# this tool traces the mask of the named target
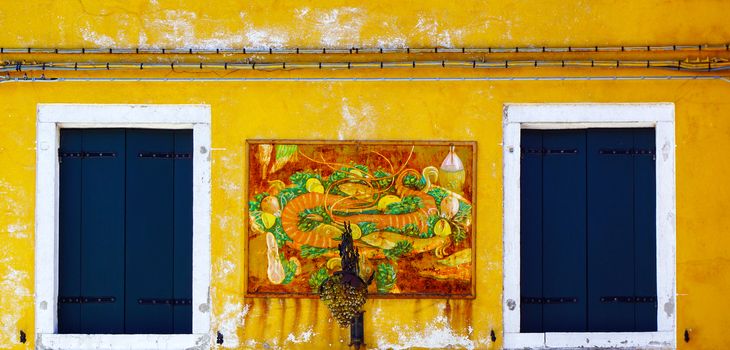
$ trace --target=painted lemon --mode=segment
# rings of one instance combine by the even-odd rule
[[[261,215],[261,220],[266,230],[270,228],[274,225],[276,221],[276,217],[272,214],[267,212],[262,212]]]
[[[353,224],[352,226],[351,224],[351,229],[352,239],[355,240],[356,240],[362,237],[362,233],[361,229],[357,224]]]
[[[442,219],[437,222],[436,223],[433,230],[435,235],[440,236],[449,236],[451,233],[451,227],[447,220]]]
[[[337,257],[335,257],[330,259],[329,259],[326,264],[326,267],[331,270],[337,270],[341,269],[341,258]]]
[[[383,211],[391,204],[400,202],[401,200],[398,196],[392,195],[386,195],[379,200],[377,205],[377,209]]]
[[[361,177],[359,178],[365,177],[365,176],[362,171],[356,168],[352,169],[349,172],[357,177]]]
[[[306,190],[309,192],[324,193],[324,188],[320,181],[315,178],[311,178],[306,181],[305,186]]]

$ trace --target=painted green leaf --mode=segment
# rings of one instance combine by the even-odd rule
[[[297,267],[296,263],[292,261],[286,260],[285,256],[281,253],[280,257],[282,265],[284,269],[285,275],[285,277],[281,284],[285,285],[291,283],[296,273]]]
[[[386,214],[394,215],[412,213],[423,207],[424,205],[420,197],[414,196],[405,196],[400,202],[392,203],[387,206],[385,210]]]
[[[397,260],[401,256],[406,254],[412,251],[412,245],[410,242],[403,240],[405,241],[398,241],[394,247],[390,249],[385,249],[383,252],[385,256],[389,259],[393,260]]]
[[[371,222],[364,221],[357,223],[357,224],[361,230],[362,234],[362,236],[366,236],[376,231],[377,230],[377,226],[375,223]]]
[[[300,254],[301,254],[302,258],[308,259],[312,259],[317,258],[331,251],[337,250],[333,248],[328,248],[316,247],[308,245],[302,245]]]
[[[327,272],[326,268],[321,268],[311,275],[308,282],[311,288],[314,293],[319,293],[319,288],[321,285],[329,276]]]

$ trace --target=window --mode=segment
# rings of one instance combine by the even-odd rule
[[[504,327],[506,348],[578,347],[585,346],[610,347],[675,346],[675,278],[674,129],[673,106],[669,104],[526,104],[506,106],[504,129]]]
[[[209,344],[210,319],[208,296],[210,277],[210,107],[203,105],[104,105],[40,104],[38,108],[37,138],[35,280],[35,307],[36,343],[38,347],[60,349],[147,349],[151,348],[182,349]],[[131,215],[151,208],[176,211],[174,207],[160,208],[155,200],[166,197],[155,193],[158,189],[137,188],[138,199],[130,198],[129,187],[149,186],[146,181],[157,182],[155,187],[165,181],[150,175],[168,172],[177,173],[176,169],[159,170],[170,164],[146,158],[154,153],[165,156],[178,153],[184,158],[185,150],[164,148],[160,140],[179,137],[192,158],[192,173],[180,172],[190,179],[178,182],[192,198],[192,241],[168,239],[152,242],[135,234],[148,232],[128,225],[149,225],[157,231],[161,226],[148,222],[128,222],[118,216],[119,211]],[[95,205],[86,217],[91,219],[90,225],[106,226],[104,241],[92,235],[89,241],[69,244],[78,248],[78,255],[61,246],[69,243],[60,238],[61,225],[73,225],[72,221],[60,220],[65,211],[73,207],[61,201],[88,200],[87,205]],[[79,197],[66,199],[58,191],[70,188],[59,182],[79,178],[62,176],[61,172],[76,171],[80,168],[60,166],[60,162],[73,161],[78,154],[65,154],[60,142],[73,141],[68,136],[79,132],[84,134],[82,151],[87,152],[81,157],[100,157],[102,163],[82,160],[81,175],[102,169],[103,176],[92,176],[86,190]],[[86,284],[81,283],[78,292],[66,290],[74,281],[60,281],[60,274],[74,274],[74,255],[83,260],[86,254],[94,263],[83,270],[84,262],[79,263],[79,279],[87,272],[100,276],[105,272],[115,277],[91,287],[100,289],[81,290]],[[159,302],[187,302],[187,295],[167,295],[165,290],[152,290],[158,288],[176,289],[176,279],[191,287],[191,306],[166,307],[175,311],[154,310]],[[156,255],[152,264],[145,263],[137,265],[117,250],[121,241],[126,242],[127,249],[153,249]],[[165,275],[159,286],[144,280],[140,289],[136,291],[134,269],[149,269],[156,274]],[[124,320],[120,323],[118,313],[133,304],[141,310],[133,327],[124,327]],[[78,306],[82,325],[74,330],[74,316],[67,319],[63,309]],[[191,252],[192,263],[175,261],[174,249]],[[76,304],[67,298],[98,297],[94,302]],[[143,322],[156,323],[157,317],[167,320],[166,328],[155,328]],[[126,290],[126,298],[116,300],[119,288]],[[146,165],[130,173],[133,161]],[[161,222],[171,218],[170,212],[160,214]],[[115,213],[112,221],[98,217],[109,215],[110,211]],[[93,325],[84,325],[83,319],[99,321]],[[175,224],[183,227],[191,225],[175,219]],[[111,284],[116,291],[107,293],[106,284]],[[119,269],[126,269],[127,274],[119,279]],[[116,301],[110,304],[98,298],[112,298]],[[170,264],[174,268],[173,278],[168,276]],[[81,334],[87,332],[103,331],[105,334]],[[119,160],[115,164],[110,154],[116,155]],[[110,182],[124,186],[106,186]],[[186,163],[173,161],[174,166]],[[164,188],[175,193],[167,184]],[[130,200],[138,202],[130,207]],[[145,251],[137,254],[152,255]],[[185,215],[175,217],[184,220]],[[188,267],[174,269],[178,265]],[[154,306],[146,305],[154,300]]]
[[[192,279],[192,130],[130,129],[61,129],[59,156],[60,180],[58,333],[127,334],[182,334],[191,333],[192,323],[191,299]]]

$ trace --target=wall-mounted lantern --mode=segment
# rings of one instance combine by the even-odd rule
[[[353,243],[352,233],[349,222],[344,222],[345,229],[342,235],[342,242],[338,245],[342,269],[335,272],[320,285],[319,294],[321,299],[329,309],[333,316],[342,327],[350,326],[350,345],[359,350],[364,343],[364,336],[363,307],[367,298],[367,287],[372,281],[374,274],[369,277],[367,282],[360,277],[358,264],[359,254]]]

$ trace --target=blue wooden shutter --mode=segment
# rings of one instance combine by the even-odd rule
[[[192,227],[193,223],[192,212],[192,189],[193,185],[192,168],[193,136],[191,130],[177,130],[174,134],[174,143],[176,155],[174,163],[174,277],[173,297],[177,303],[173,309],[174,316],[173,333],[192,333],[192,327],[192,240]]]
[[[82,130],[69,129],[61,131],[59,160],[60,164],[59,209],[59,280],[58,329],[59,333],[80,333],[81,306],[78,299],[81,295],[81,201],[81,166],[82,158],[73,156],[82,153]]]
[[[81,263],[81,291],[84,298],[81,305],[82,312],[81,327],[87,333],[122,333],[124,329],[124,309],[122,301],[124,293],[124,235],[125,223],[124,200],[125,196],[124,185],[124,160],[125,144],[124,129],[100,129],[83,132],[83,149],[90,154],[82,159],[82,206]],[[96,298],[111,298],[100,302],[92,299]]]
[[[60,160],[59,305],[59,333],[190,333],[192,329],[192,163],[192,132],[188,130],[103,129],[61,130]]]
[[[634,136],[635,161],[634,183],[635,193],[634,197],[635,219],[634,223],[635,241],[635,297],[642,298],[635,303],[635,331],[657,331],[657,303],[656,299],[657,291],[656,242],[656,206],[655,131],[651,129],[634,129]]]
[[[521,207],[521,332],[553,332],[586,330],[585,215],[586,194],[585,189],[586,174],[585,161],[585,130],[556,130],[550,131],[524,130],[522,134]]]
[[[589,131],[588,168],[588,261],[589,331],[632,331],[634,327],[634,303],[622,298],[634,296],[634,202],[634,162],[633,155],[627,151],[633,148],[633,136],[631,130],[619,129],[598,129]]]
[[[174,225],[173,190],[174,158],[164,156],[174,154],[174,131],[147,130],[141,129],[127,131],[127,217],[126,292],[126,327],[128,333],[172,333],[172,305],[168,301],[173,299],[173,253]]]
[[[553,130],[544,132],[543,137],[543,257],[543,323],[545,332],[581,331],[586,329],[586,276],[585,227],[586,176],[585,155],[586,147],[585,132],[581,130]]]
[[[59,294],[59,324],[59,332],[100,333],[115,334],[124,332],[124,309],[122,300],[124,296],[124,166],[125,138],[123,129],[94,129],[79,131],[62,132],[60,157],[61,165],[61,205],[69,205],[61,211],[59,248],[66,251],[61,252]],[[79,258],[70,257],[78,253]],[[78,150],[79,135],[81,143]]]
[[[589,129],[584,130],[526,130],[522,131],[521,194],[521,332],[656,331],[656,255],[654,129]]]
[[[656,268],[655,185],[654,129],[597,129],[589,131],[589,230],[588,243],[589,269],[589,331],[653,331],[657,330],[656,317]]]
[[[542,313],[543,282],[542,267],[542,217],[543,213],[542,184],[542,160],[542,131],[524,130],[522,134],[521,169],[522,175],[520,179],[521,207],[521,259],[520,263],[521,273],[521,332],[543,332]]]

